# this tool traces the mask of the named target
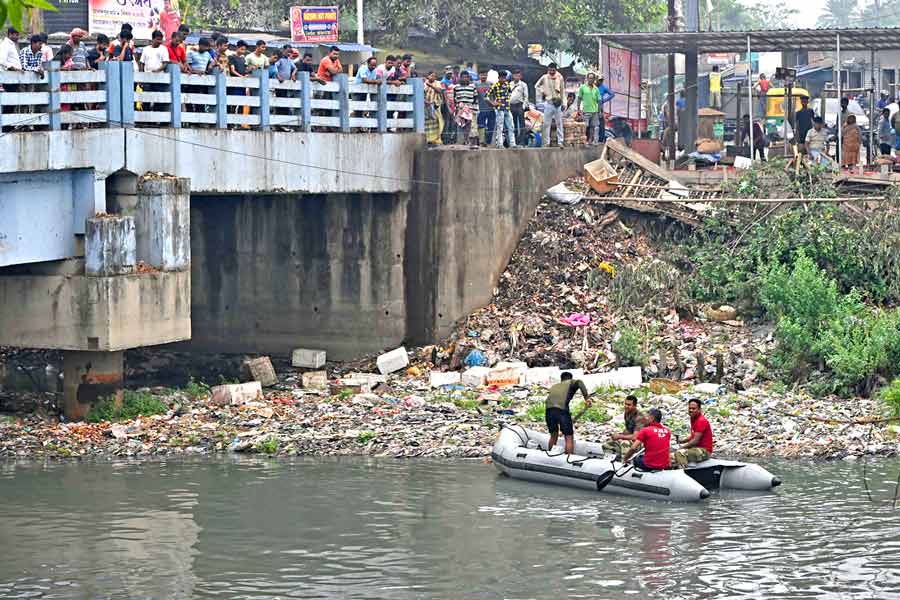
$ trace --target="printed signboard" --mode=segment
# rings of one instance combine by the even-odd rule
[[[601,49],[602,71],[604,75],[605,83],[615,95],[613,99],[605,108],[605,112],[613,116],[618,116],[632,120],[640,118],[641,96],[641,58],[639,54],[625,48],[611,47],[604,44]]]
[[[135,40],[149,40],[153,31],[162,30],[166,40],[170,39],[171,33],[177,29],[181,22],[177,0],[89,0],[89,30],[92,35],[102,33],[114,39],[119,34],[122,24],[130,23]]]
[[[291,38],[293,42],[333,43],[338,41],[339,33],[339,8],[335,6],[295,6],[290,8]]]

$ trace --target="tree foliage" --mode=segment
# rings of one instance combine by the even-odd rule
[[[56,12],[57,8],[55,7],[46,0],[0,0],[0,27],[8,24],[19,30],[24,29],[24,18],[30,10],[35,9]]]
[[[404,36],[409,27],[419,27],[432,32],[441,42],[499,50],[514,51],[523,49],[530,43],[542,43],[546,49],[572,51],[584,57],[593,57],[596,52],[596,40],[586,35],[590,33],[614,30],[624,31],[645,29],[665,11],[664,3],[657,0],[607,0],[603,2],[587,0],[545,0],[541,2],[514,0],[493,3],[473,0],[370,0],[370,4],[378,5],[375,25],[397,36]]]
[[[732,30],[786,29],[790,27],[798,11],[782,2],[758,2],[754,3],[748,0],[718,0],[709,12],[707,2],[700,2],[701,14],[701,27],[708,29],[714,29],[718,28],[723,31]]]
[[[392,40],[402,46],[410,30],[420,30],[432,35],[442,44],[454,44],[479,50],[520,51],[530,43],[539,43],[549,50],[570,50],[590,59],[596,55],[596,40],[586,34],[612,30],[627,31],[648,29],[665,11],[665,3],[660,0],[552,0],[506,0],[502,2],[486,2],[481,0],[365,0],[366,29],[383,31]],[[232,0],[190,0],[201,5],[193,8],[194,24],[203,25],[255,29],[274,29],[286,27],[289,7],[296,4],[296,0],[240,0],[240,7],[235,7]],[[337,0],[345,26],[355,17],[355,0]]]
[[[859,8],[857,0],[827,0],[823,10],[817,21],[817,26],[821,28],[837,28],[850,26],[854,21]]]

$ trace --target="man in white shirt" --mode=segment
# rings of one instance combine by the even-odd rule
[[[510,111],[513,118],[516,140],[518,145],[524,145],[526,132],[525,117],[525,112],[528,108],[528,101],[529,95],[527,83],[522,80],[522,74],[520,69],[514,69],[512,75],[510,103]]]
[[[169,60],[169,55],[168,51],[162,44],[164,36],[163,32],[157,30],[152,33],[151,40],[151,44],[143,49],[140,59],[140,70],[146,72],[155,73],[164,71]]]
[[[547,73],[540,78],[535,85],[537,102],[544,102],[542,137],[542,147],[549,147],[551,126],[555,121],[557,129],[557,140],[559,148],[564,146],[564,136],[563,115],[565,108],[564,81],[562,75],[558,73],[556,63],[550,63]]]
[[[18,47],[19,33],[15,28],[9,27],[7,31],[7,37],[0,42],[0,70],[22,71],[22,66],[20,60]]]

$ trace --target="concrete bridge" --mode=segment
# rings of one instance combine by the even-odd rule
[[[599,155],[599,149],[470,150],[459,148],[426,149],[421,129],[424,121],[420,82],[399,88],[361,89],[343,79],[322,90],[306,80],[286,86],[256,78],[257,87],[217,75],[198,81],[171,71],[153,78],[114,66],[97,73],[57,72],[49,65],[45,75],[0,73],[3,132],[0,136],[0,345],[64,350],[65,411],[70,418],[80,418],[96,398],[121,389],[124,349],[177,342],[201,351],[286,353],[296,347],[324,348],[336,360],[393,347],[405,341],[424,342],[446,335],[456,320],[490,301],[493,289],[545,188],[579,172],[583,163]],[[247,85],[251,95],[229,95],[236,85]]]

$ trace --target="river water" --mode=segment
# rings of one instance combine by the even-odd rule
[[[900,510],[890,507],[900,460],[873,462],[868,465],[872,502],[864,490],[861,464],[773,462],[764,465],[786,481],[774,494],[716,493],[703,504],[690,505],[638,500],[507,479],[483,462],[346,458],[279,460],[225,458],[170,462],[0,463],[0,598],[546,598],[552,594],[575,598],[756,599],[787,598],[900,599]]]

